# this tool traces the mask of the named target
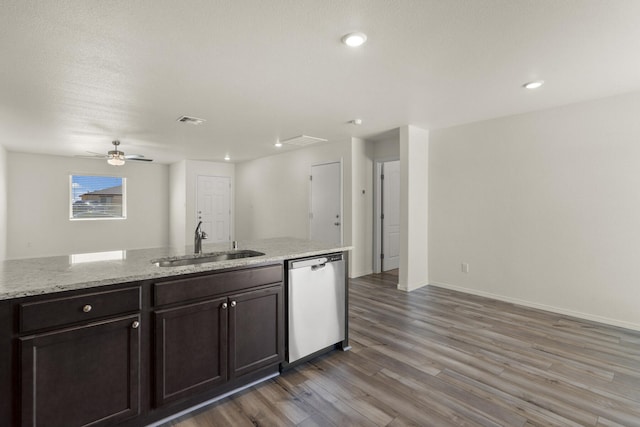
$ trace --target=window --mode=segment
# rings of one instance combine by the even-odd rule
[[[126,178],[109,176],[70,175],[70,219],[75,220],[120,219],[126,218]]]

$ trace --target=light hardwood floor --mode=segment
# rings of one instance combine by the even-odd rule
[[[268,381],[166,425],[177,427],[234,426],[404,426],[409,425],[432,426],[640,426],[640,333],[433,287],[427,287],[408,293],[396,290],[397,275],[387,273],[350,280],[350,352],[335,351]]]

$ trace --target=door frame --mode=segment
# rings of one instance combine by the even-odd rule
[[[311,179],[313,167],[337,163],[339,164],[340,174],[340,224],[341,222],[340,231],[340,245],[344,244],[344,228],[345,224],[344,217],[344,199],[343,195],[344,191],[344,178],[343,157],[338,160],[320,162],[311,164],[309,168],[308,193],[308,204],[307,227],[307,234],[309,241],[311,238],[311,226],[312,204],[312,181]]]
[[[382,252],[383,237],[382,234],[382,221],[381,219],[383,198],[381,176],[383,169],[383,163],[394,161],[399,161],[400,157],[387,157],[374,160],[375,166],[373,171],[374,175],[373,179],[374,187],[374,202],[373,235],[373,269],[374,273],[380,273],[382,270],[382,264],[380,256]]]
[[[195,175],[195,184],[194,211],[193,211],[195,222],[193,228],[194,230],[197,225],[199,221],[198,216],[199,189],[198,187],[199,177],[220,178],[225,178],[229,180],[229,227],[229,234],[230,238],[229,242],[233,241],[235,238],[234,214],[235,216],[234,207],[235,202],[234,197],[233,177],[226,175],[211,175],[199,173]],[[194,233],[191,231],[191,235]]]

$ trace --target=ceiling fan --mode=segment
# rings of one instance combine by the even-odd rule
[[[107,152],[107,154],[101,154],[93,152],[88,151],[88,153],[93,154],[92,156],[78,156],[78,157],[106,159],[108,164],[115,166],[119,166],[124,165],[126,160],[137,161],[150,162],[154,160],[152,159],[145,158],[145,156],[140,154],[135,154],[125,155],[125,153],[119,150],[120,140],[115,140],[111,142],[113,143],[114,149]]]

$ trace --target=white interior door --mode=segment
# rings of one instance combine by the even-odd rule
[[[231,222],[231,186],[230,177],[197,176],[197,221],[203,221],[202,228],[208,235],[207,243],[216,243],[227,242],[231,240],[230,224]]]
[[[341,164],[337,162],[312,166],[311,175],[310,232],[310,239],[336,245],[342,245],[342,194],[341,171]]]
[[[382,198],[382,248],[383,252],[382,263],[382,270],[386,271],[399,268],[400,227],[400,161],[392,161],[383,163]]]

